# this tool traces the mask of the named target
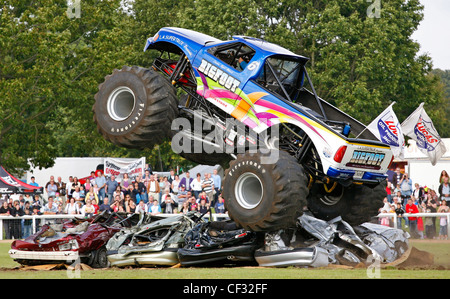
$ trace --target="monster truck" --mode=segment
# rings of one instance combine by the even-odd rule
[[[150,68],[124,66],[106,77],[95,96],[94,117],[99,132],[108,140],[119,146],[131,148],[149,148],[172,137],[172,148],[191,161],[212,165],[221,164],[226,170],[223,185],[225,204],[231,218],[242,227],[255,231],[272,231],[295,225],[296,219],[308,208],[316,217],[327,220],[340,216],[349,223],[356,225],[367,221],[377,213],[385,194],[386,172],[394,157],[389,147],[381,142],[361,123],[318,96],[305,67],[309,59],[279,46],[257,38],[242,36],[233,36],[232,40],[223,41],[201,33],[181,28],[164,27],[146,41],[144,52],[151,49],[159,51]]]

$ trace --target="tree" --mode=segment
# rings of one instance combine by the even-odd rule
[[[69,41],[69,35],[65,27],[65,5],[63,1],[37,1],[30,3],[23,1],[10,1],[2,3],[0,19],[0,81],[0,163],[13,172],[17,173],[17,168],[28,169],[28,158],[32,165],[42,167],[53,165],[53,145],[56,141],[47,127],[46,123],[53,117],[54,107],[58,105],[67,86],[64,74],[63,62],[68,50],[63,46]]]
[[[418,0],[402,1],[404,0],[382,1],[378,17],[370,13],[370,2],[363,0],[317,0],[305,2],[286,0],[282,1],[260,1],[261,11],[269,21],[264,31],[266,39],[283,45],[298,53],[311,58],[308,66],[315,88],[320,96],[363,122],[368,123],[388,106],[391,102],[396,101],[394,109],[400,120],[405,119],[422,101],[434,108],[442,104],[442,98],[436,79],[428,75],[432,67],[431,59],[426,55],[417,56],[419,45],[411,39],[411,35],[417,28],[423,17],[423,7]],[[435,114],[436,122],[440,122],[441,115]]]

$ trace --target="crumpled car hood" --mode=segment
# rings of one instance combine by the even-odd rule
[[[376,224],[368,223],[353,227],[339,217],[326,222],[305,212],[298,220],[296,228],[291,230],[282,230],[266,234],[264,247],[256,251],[255,256],[260,266],[285,266],[294,265],[318,267],[334,264],[353,265],[370,262],[375,259],[383,263],[390,263],[402,256],[407,250],[409,246],[409,234],[401,230]]]

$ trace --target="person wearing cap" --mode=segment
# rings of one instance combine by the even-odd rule
[[[181,184],[177,195],[178,200],[178,204],[181,205],[182,205],[182,203],[188,199],[188,191],[186,190],[186,186],[183,184]]]

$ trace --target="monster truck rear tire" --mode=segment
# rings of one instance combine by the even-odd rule
[[[353,184],[347,187],[339,185],[332,191],[325,193],[324,185],[316,182],[311,189],[308,198],[308,209],[317,217],[327,221],[339,216],[345,221],[354,226],[370,221],[372,217],[377,216],[379,208],[383,206],[383,200],[386,195],[386,183],[382,182],[376,186],[372,187],[365,185]]]
[[[243,228],[254,231],[272,231],[291,227],[295,227],[297,218],[302,214],[307,202],[306,198],[308,194],[307,179],[303,168],[294,158],[284,151],[278,151],[279,156],[275,163],[265,164],[263,158],[268,158],[268,154],[254,153],[247,153],[238,155],[237,159],[230,162],[230,167],[226,172],[223,185],[225,202],[230,218]]]
[[[94,117],[99,132],[103,135],[105,139],[121,147],[140,149],[153,147],[171,136],[171,124],[178,114],[176,90],[164,76],[152,70],[134,66],[125,66],[120,70],[115,69],[112,74],[105,77],[105,81],[99,85],[99,90],[95,97],[95,103],[93,107]]]

